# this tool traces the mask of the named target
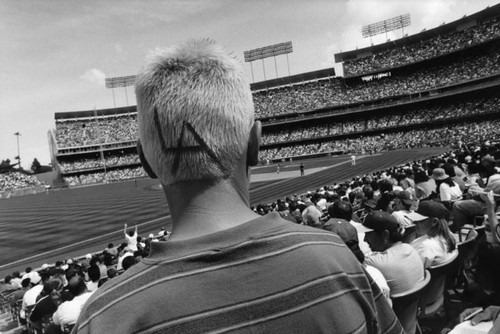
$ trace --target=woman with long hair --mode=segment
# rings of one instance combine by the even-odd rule
[[[457,252],[455,239],[448,227],[448,217],[449,213],[446,207],[441,203],[434,201],[421,201],[416,211],[409,214],[408,217],[413,221],[416,226],[416,239],[410,244],[415,248],[424,264],[424,268],[428,268],[446,262],[455,255],[454,252]]]

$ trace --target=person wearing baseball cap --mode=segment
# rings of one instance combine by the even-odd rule
[[[426,268],[446,262],[457,253],[456,246],[456,241],[448,227],[448,219],[449,213],[444,205],[436,201],[421,201],[417,210],[408,214],[407,217],[413,221],[416,227],[416,239],[410,244],[415,248]]]
[[[374,211],[366,216],[362,226],[358,226],[358,232],[365,232],[365,238],[373,252],[366,255],[365,260],[366,264],[370,265],[380,270],[386,279],[392,294],[396,294],[408,291],[424,279],[424,268],[417,252],[411,245],[401,242],[404,233],[404,229],[391,214],[384,211]]]

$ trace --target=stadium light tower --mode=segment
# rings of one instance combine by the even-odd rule
[[[18,165],[20,169],[21,167],[21,165],[20,160],[21,162],[20,156],[20,152],[19,137],[21,136],[20,132],[13,133],[15,134],[13,135],[17,136],[17,144],[18,154],[16,158],[18,161]]]
[[[277,67],[276,56],[285,54],[287,56],[288,74],[290,77],[290,68],[288,58],[288,54],[293,52],[292,41],[281,43],[260,48],[244,51],[244,56],[245,62],[250,62],[251,68],[252,77],[252,81],[254,81],[253,69],[252,62],[256,60],[262,60],[262,64],[264,76],[264,80],[266,80],[266,74],[265,70],[264,59],[270,57],[274,57],[275,68],[276,72],[276,76],[278,79],[278,72]]]

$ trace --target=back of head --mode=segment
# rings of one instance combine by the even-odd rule
[[[30,278],[26,278],[21,281],[21,286],[24,288],[30,287],[29,286],[31,282]]]
[[[58,291],[61,290],[64,286],[64,281],[62,277],[58,275],[55,275],[49,279],[44,283],[44,287],[43,289],[46,295],[48,295],[54,290]]]
[[[425,171],[421,170],[420,170],[416,172],[415,177],[415,183],[421,183],[429,181],[429,177]]]
[[[254,120],[253,101],[249,85],[244,78],[244,73],[240,62],[222,47],[209,39],[189,41],[176,47],[161,51],[152,56],[142,72],[138,74],[136,81],[136,90],[138,113],[139,137],[145,157],[151,168],[163,184],[197,180],[219,180],[229,178],[234,171],[242,154],[246,152],[249,136]]]
[[[382,179],[378,184],[379,189],[381,193],[387,192],[391,192],[393,189],[393,184],[391,180],[387,179]]]
[[[319,226],[320,224],[320,219],[322,215],[321,211],[315,206],[313,205],[309,205],[302,213],[303,222],[305,225],[314,226]]]
[[[363,222],[364,230],[361,231],[365,232],[374,231],[378,233],[388,232],[389,242],[393,243],[401,241],[403,236],[404,230],[399,224],[395,217],[390,214],[384,211],[377,210],[368,214]]]
[[[79,275],[74,275],[68,282],[68,289],[74,296],[78,296],[87,291],[85,281],[83,277]]]
[[[99,281],[100,277],[100,270],[98,266],[94,265],[95,266],[90,266],[88,269],[88,274],[89,278],[92,282],[96,282]]]
[[[328,207],[328,213],[331,218],[340,218],[349,221],[352,219],[352,207],[350,203],[345,201],[339,200],[335,200],[333,204]]]
[[[451,177],[455,177],[456,175],[454,165],[450,163],[446,163],[441,167],[444,169],[445,173]]]

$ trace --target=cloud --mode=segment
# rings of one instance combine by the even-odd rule
[[[121,44],[115,44],[114,46],[115,50],[117,53],[121,53],[123,50],[123,48]]]
[[[95,83],[100,86],[105,86],[105,79],[106,75],[101,71],[97,69],[93,68],[95,69],[90,69],[86,71],[83,75],[80,76],[80,79],[84,79],[83,80],[91,83]]]

